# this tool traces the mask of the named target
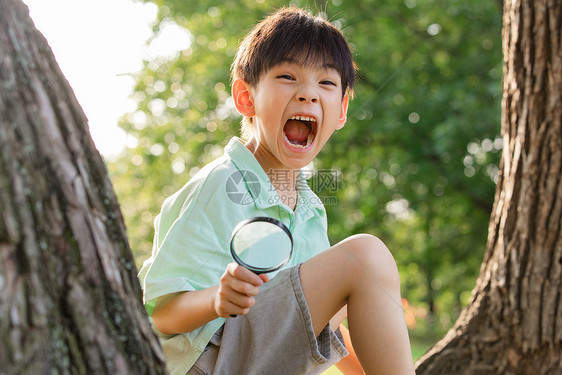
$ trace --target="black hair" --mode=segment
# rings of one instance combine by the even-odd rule
[[[288,61],[300,63],[304,65],[314,66],[318,65],[335,69],[340,75],[342,83],[342,96],[347,92],[352,92],[355,84],[357,69],[353,59],[351,49],[342,32],[329,22],[322,18],[295,7],[286,7],[273,13],[255,26],[242,42],[232,65],[232,75],[234,79],[240,78],[252,85],[257,85],[261,75],[278,64]]]

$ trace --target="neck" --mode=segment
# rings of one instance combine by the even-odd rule
[[[276,190],[282,202],[294,209],[297,196],[297,178],[299,174],[299,169],[294,169],[288,168],[282,164],[268,151],[261,147],[258,147],[258,142],[253,138],[244,145],[254,154],[254,156],[268,176],[273,186]]]

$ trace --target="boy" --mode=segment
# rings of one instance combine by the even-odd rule
[[[156,228],[153,253],[139,272],[146,307],[166,354],[170,374],[318,374],[348,354],[341,337],[332,330],[348,332],[340,323],[347,316],[354,347],[362,367],[367,374],[413,374],[413,367],[408,336],[400,303],[400,288],[398,274],[393,258],[379,239],[368,235],[353,236],[331,247],[326,234],[327,224],[324,207],[303,180],[300,169],[310,163],[333,133],[345,125],[350,92],[355,82],[355,68],[349,46],[340,32],[328,22],[296,8],[286,8],[276,12],[257,25],[242,42],[233,65],[232,93],[236,108],[245,117],[243,127],[246,143],[234,137],[226,147],[224,156],[205,167],[179,191],[164,202],[162,211],[155,221]],[[233,262],[228,249],[231,232],[240,221],[257,216],[268,216],[282,221],[291,231],[294,241],[294,252],[288,266],[274,275],[257,275]],[[339,363],[346,373],[353,373],[353,360]]]

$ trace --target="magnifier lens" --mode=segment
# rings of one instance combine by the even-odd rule
[[[255,218],[241,223],[234,233],[231,240],[231,251],[234,258],[241,265],[255,272],[262,273],[271,272],[280,268],[288,262],[292,252],[292,238],[287,228],[280,222],[271,218]]]

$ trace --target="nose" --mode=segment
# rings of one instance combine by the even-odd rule
[[[299,102],[306,103],[317,103],[318,101],[318,96],[316,92],[308,85],[303,85],[300,89],[297,94],[297,99]]]
[[[300,101],[298,102],[307,102],[316,103],[318,99],[315,97],[311,97],[310,99],[305,96],[299,96],[298,100]]]

